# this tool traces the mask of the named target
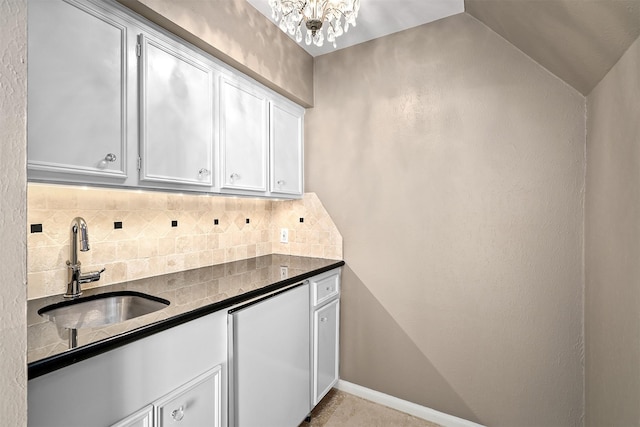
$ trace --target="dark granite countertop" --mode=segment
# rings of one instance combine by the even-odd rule
[[[83,297],[112,292],[123,291],[139,292],[169,300],[171,305],[158,311],[113,325],[78,330],[78,348],[68,349],[68,329],[60,328],[38,315],[38,310],[43,307],[63,301],[62,294],[28,301],[28,377],[32,379],[61,368],[167,329],[287,286],[321,273],[344,265],[344,261],[282,255],[268,255],[259,257],[196,269],[84,290]],[[281,279],[281,266],[288,267],[288,279]]]

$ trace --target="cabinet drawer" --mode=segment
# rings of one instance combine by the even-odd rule
[[[221,367],[219,366],[198,377],[155,402],[156,412],[156,427],[165,427],[175,425],[194,427],[207,426],[220,427],[220,381]]]
[[[333,270],[326,273],[324,273],[313,278],[311,282],[312,286],[312,306],[315,307],[320,305],[338,296],[340,292],[340,270]]]

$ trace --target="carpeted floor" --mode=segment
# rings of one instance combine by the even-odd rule
[[[311,421],[302,423],[299,427],[426,427],[441,427],[438,425],[421,419],[369,401],[344,392],[332,389],[313,411],[311,415]]]

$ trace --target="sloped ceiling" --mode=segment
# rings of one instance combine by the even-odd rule
[[[465,0],[465,11],[488,26],[537,62],[586,96],[608,72],[640,34],[640,0]]]
[[[337,39],[337,49],[341,49],[390,34],[437,20],[456,14],[464,12],[464,0],[361,0],[361,6],[357,21],[357,26]],[[325,42],[323,47],[301,43],[301,47],[314,57],[333,52],[337,50],[329,42]],[[268,0],[246,0],[251,5],[273,22],[271,7]],[[294,36],[290,36],[293,41]]]
[[[464,11],[482,22],[544,67],[584,95],[588,95],[640,35],[640,0],[361,0],[362,6],[360,12],[358,27],[339,39],[338,48],[342,48],[449,16]],[[267,0],[245,0],[270,19],[270,7]],[[313,56],[318,56],[335,50],[326,42],[324,48],[302,46]]]

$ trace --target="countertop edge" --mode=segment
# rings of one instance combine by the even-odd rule
[[[96,356],[171,328],[258,297],[278,290],[322,273],[344,266],[345,260],[336,260],[335,263],[280,281],[271,284],[206,306],[140,327],[106,339],[87,344],[77,348],[32,362],[28,364],[28,381],[79,362]]]

